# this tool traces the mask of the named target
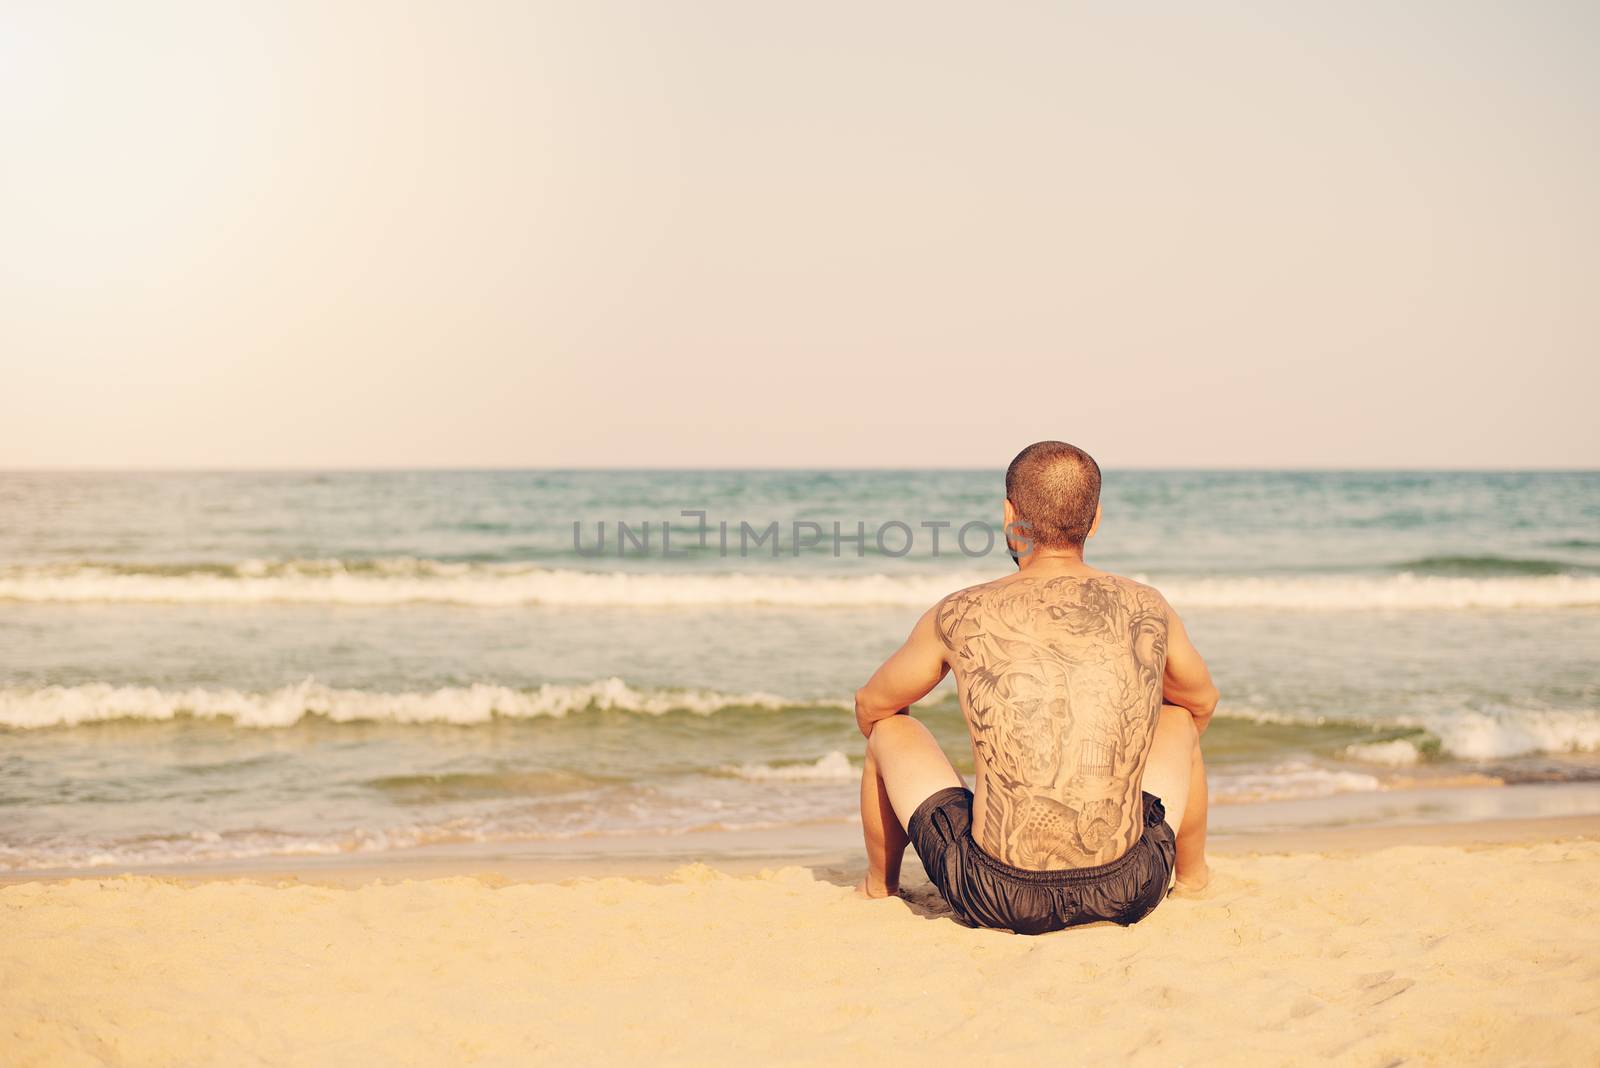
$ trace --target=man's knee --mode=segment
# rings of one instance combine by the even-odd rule
[[[927,733],[926,727],[909,715],[898,714],[873,723],[872,732],[867,741],[867,749],[875,756],[881,756],[882,751],[920,733]]]
[[[869,758],[887,790],[891,805],[903,828],[909,830],[910,817],[925,799],[941,788],[965,785],[927,726],[908,715],[896,715],[875,723],[867,747]]]

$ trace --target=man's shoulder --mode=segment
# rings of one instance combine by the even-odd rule
[[[980,608],[994,591],[1007,583],[1009,575],[955,590],[939,600],[930,610],[939,638],[948,647],[953,648],[956,641],[956,633],[962,622]]]
[[[1008,583],[1012,576],[1002,576],[997,578],[958,589],[946,595],[937,603],[936,608],[948,603],[980,598],[990,591],[997,589]]]
[[[1090,585],[1117,590],[1124,604],[1131,606],[1136,613],[1167,613],[1169,605],[1164,596],[1154,586],[1127,576],[1102,571],[1091,576],[1064,576],[1044,580],[1042,587],[1020,575],[1009,575],[958,589],[945,596],[930,609],[937,632],[945,644],[953,647],[958,629],[965,620],[985,618],[991,611],[1004,613],[1014,599],[1007,596],[1011,592],[1027,598],[1043,595],[1048,599],[1050,585],[1059,582],[1081,591]]]
[[[955,590],[941,598],[933,607],[932,611],[937,618],[952,611],[965,611],[989,601],[1007,589],[1016,586],[1016,575],[1006,575]]]
[[[1164,595],[1154,586],[1134,578],[1107,572],[1103,577],[1110,581],[1125,594],[1130,604],[1144,610],[1165,612],[1168,606]]]
[[[1162,595],[1158,589],[1148,583],[1132,577],[1109,572],[1105,572],[1104,577],[1113,581],[1123,588],[1138,595],[1151,596],[1161,599]]]
[[[1164,614],[1170,610],[1164,595],[1155,587],[1136,578],[1098,569],[1091,575],[1063,576],[1044,580],[1046,590],[1072,600],[1089,596],[1087,591],[1099,589],[1101,596],[1109,594],[1138,614],[1157,613]]]
[[[956,590],[948,594],[932,607],[936,615],[948,606],[975,603],[1010,590],[1039,589],[1029,582],[1027,576],[1014,574],[1003,576]],[[1063,576],[1042,580],[1048,585],[1056,583],[1078,586],[1085,584],[1096,584],[1116,588],[1139,600],[1166,601],[1157,587],[1133,578],[1111,572],[1101,571],[1090,576]]]

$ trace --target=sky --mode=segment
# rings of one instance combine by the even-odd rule
[[[1583,2],[875,4],[676,0],[672,3],[11,2],[0,7],[0,467],[994,466],[1041,437],[1071,440],[1111,467],[1600,467],[1600,6]]]

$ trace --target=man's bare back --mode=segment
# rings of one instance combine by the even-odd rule
[[[1206,786],[1199,739],[1217,704],[1218,692],[1182,621],[1156,589],[1086,565],[1082,548],[1101,523],[1099,466],[1084,451],[1062,442],[1039,442],[1022,451],[1007,469],[1004,523],[1018,573],[953,593],[924,613],[905,642],[856,693],[856,722],[868,741],[860,807],[869,866],[859,889],[869,897],[895,893],[903,852],[911,844],[959,922],[1034,934],[1098,920],[1135,923],[1157,905],[1173,878],[1191,890],[1205,886]],[[974,755],[975,785],[969,790],[929,730],[908,713],[953,670]]]
[[[936,607],[935,625],[953,671],[972,740],[975,765],[974,838],[989,854],[1020,868],[1043,869],[1092,866],[1109,862],[1130,848],[1141,832],[1140,775],[1162,703],[1168,625],[1166,604],[1154,590],[1131,580],[1085,568],[1086,574],[1034,577],[1024,573],[954,593]]]

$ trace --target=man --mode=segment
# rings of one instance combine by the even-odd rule
[[[869,866],[859,890],[870,898],[895,894],[905,846],[911,844],[959,923],[1036,934],[1099,920],[1129,925],[1149,914],[1176,883],[1197,890],[1210,879],[1205,854],[1207,794],[1199,741],[1219,698],[1209,672],[1177,615],[1155,588],[1087,566],[1082,549],[1101,523],[1099,466],[1088,454],[1067,443],[1045,440],[1023,450],[1006,470],[1005,526],[1017,573],[951,594],[923,615],[906,642],[856,694],[856,721],[868,741],[862,787],[862,814]],[[907,712],[934,687],[953,670],[974,753],[975,790],[968,790],[927,728]]]

